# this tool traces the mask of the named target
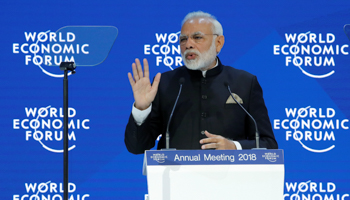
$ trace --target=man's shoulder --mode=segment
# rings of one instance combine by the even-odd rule
[[[251,79],[252,78],[256,76],[254,75],[249,72],[242,69],[238,69],[230,66],[224,65],[222,65],[222,69],[221,73],[223,73],[231,76],[240,77],[244,78],[243,77]],[[182,66],[169,71],[167,71],[162,73],[162,77],[172,78],[185,76],[184,75],[184,74],[188,74],[188,68],[187,70],[186,66]]]
[[[231,75],[237,76],[239,77],[252,78],[256,76],[254,75],[249,72],[242,69],[238,69],[230,66],[223,65],[223,72],[228,74]]]
[[[170,80],[174,78],[179,78],[185,76],[188,72],[187,73],[187,68],[184,66],[180,66],[182,67],[178,67],[172,70],[168,71],[162,73],[162,77],[161,80],[164,79],[162,80],[166,79],[164,80]]]
[[[181,66],[179,67],[178,67],[172,70],[168,71],[162,73],[162,77],[163,75],[168,76],[172,76],[180,73],[184,73],[187,69],[186,66]]]

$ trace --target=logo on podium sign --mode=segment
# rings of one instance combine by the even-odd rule
[[[279,157],[280,156],[275,153],[266,153],[263,155],[261,156],[263,157],[267,160],[271,162],[276,162],[277,161],[277,157],[278,159]]]
[[[162,153],[163,154],[159,153],[155,153],[157,154],[153,154],[151,157],[153,160],[158,162],[159,163],[164,163],[166,158],[168,157],[166,156]]]

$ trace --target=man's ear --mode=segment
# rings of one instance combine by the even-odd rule
[[[216,49],[217,54],[220,52],[224,44],[225,40],[224,36],[222,35],[219,36],[218,35],[215,41]]]

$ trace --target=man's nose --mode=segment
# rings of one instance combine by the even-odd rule
[[[189,37],[186,42],[186,49],[191,49],[195,47],[193,46],[194,44],[194,42],[192,38],[190,37]]]

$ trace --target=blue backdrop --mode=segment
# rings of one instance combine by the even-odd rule
[[[188,12],[200,10],[214,14],[224,27],[225,44],[219,56],[223,64],[246,70],[256,75],[264,91],[264,96],[279,147],[285,151],[285,199],[330,199],[349,200],[350,186],[349,129],[350,107],[349,78],[350,72],[349,41],[343,30],[344,25],[350,23],[350,0],[326,1],[307,1],[303,0],[285,1],[270,0],[234,1],[110,1],[106,0],[98,1],[50,1],[36,0],[32,1],[1,1],[0,6],[1,43],[0,57],[2,72],[0,76],[0,126],[1,130],[0,151],[0,199],[35,199],[36,194],[42,199],[61,199],[63,177],[62,132],[63,83],[62,78],[51,75],[61,76],[62,72],[55,66],[38,65],[37,55],[44,59],[46,54],[36,49],[39,40],[38,33],[47,33],[48,39],[45,44],[64,44],[59,41],[73,39],[66,35],[49,40],[53,33],[65,26],[113,26],[117,28],[118,35],[105,61],[97,66],[76,68],[77,73],[69,77],[70,137],[70,199],[143,199],[147,191],[146,177],[141,175],[143,155],[133,155],[127,152],[124,143],[124,129],[131,111],[133,98],[127,75],[135,58],[148,58],[151,68],[151,76],[177,67],[182,64],[179,53],[178,38],[182,19]],[[92,43],[98,44],[112,42],[97,34],[92,34],[88,42],[77,40],[81,36],[73,31],[80,47],[74,46],[76,54],[83,55],[82,50],[94,52]],[[60,50],[57,45],[50,53]]]

